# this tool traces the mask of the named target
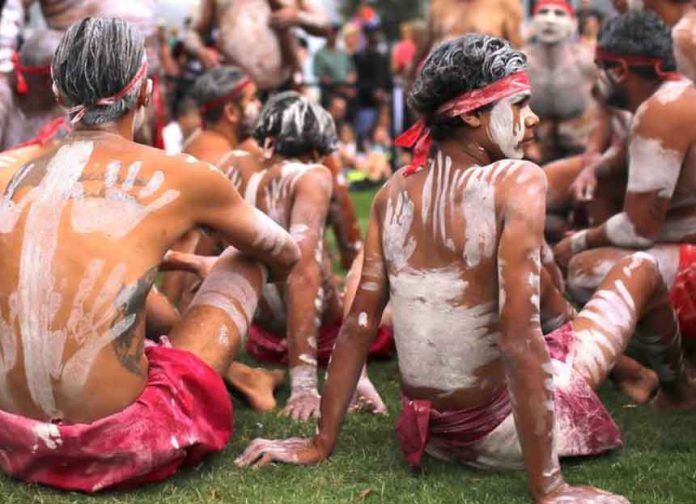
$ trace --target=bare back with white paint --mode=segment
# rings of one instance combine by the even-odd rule
[[[518,161],[501,161],[488,166],[458,167],[440,153],[425,171],[406,178],[397,174],[385,187],[379,197],[383,203],[381,229],[382,250],[388,272],[396,342],[402,383],[408,397],[447,400],[449,408],[478,405],[504,386],[504,374],[500,351],[497,345],[500,332],[499,304],[505,301],[504,291],[498,280],[498,247],[503,221],[500,203],[507,186],[525,182],[533,165]],[[373,265],[366,259],[363,276],[369,278]],[[531,286],[538,292],[538,277],[530,277]],[[362,284],[361,288],[370,289],[370,282]],[[530,184],[530,192],[540,188]]]

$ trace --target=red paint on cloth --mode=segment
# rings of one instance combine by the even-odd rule
[[[669,295],[670,301],[677,314],[680,329],[683,339],[696,340],[696,246],[683,243],[680,247],[680,262],[678,272]]]
[[[276,335],[256,325],[250,327],[246,348],[248,353],[258,361],[267,364],[288,365],[288,349],[287,338],[283,335]],[[324,367],[328,362],[341,327],[342,321],[321,326],[318,336],[317,355],[317,362]],[[386,359],[392,356],[394,346],[392,329],[381,325],[376,339],[370,347],[369,356],[375,358],[382,358]]]
[[[46,423],[0,411],[0,465],[5,472],[18,479],[68,490],[92,492],[114,487],[130,488],[168,478],[183,466],[196,465],[205,455],[224,448],[233,433],[233,414],[231,400],[221,377],[210,367],[190,352],[168,347],[165,340],[160,346],[150,345],[145,350],[149,365],[147,385],[138,399],[122,411],[89,424]]]
[[[411,467],[420,470],[422,456],[428,444],[443,445],[449,450],[456,450],[465,458],[476,459],[476,445],[496,428],[512,412],[507,387],[503,387],[489,404],[465,410],[449,411],[441,412],[433,408],[428,400],[412,400],[402,397],[402,412],[396,424],[397,437],[404,456]]]
[[[489,403],[472,409],[441,412],[433,409],[429,401],[414,401],[402,399],[403,411],[396,428],[399,441],[407,462],[414,468],[419,469],[422,455],[428,448],[453,460],[475,465],[481,455],[488,456],[487,467],[498,462],[503,468],[510,458],[519,457],[518,463],[523,464],[519,443],[510,444],[508,440],[516,438],[517,434],[504,429],[515,429],[515,422],[503,422],[513,414],[507,388],[503,388]],[[596,394],[587,383],[566,361],[577,342],[570,322],[545,337],[553,366],[556,434],[556,444],[560,456],[580,456],[597,455],[619,447],[623,444],[620,430]],[[484,443],[496,456],[502,456],[505,460],[491,460],[490,452],[482,454]]]

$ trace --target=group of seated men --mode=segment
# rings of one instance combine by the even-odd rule
[[[569,235],[552,248],[545,240],[546,195],[554,190],[552,172],[523,159],[539,120],[531,109],[526,57],[500,38],[472,33],[440,44],[427,56],[408,101],[420,118],[398,143],[413,150],[413,163],[393,175],[374,199],[363,249],[354,262],[344,296],[337,287],[324,237],[338,176],[327,166],[337,138],[329,113],[295,92],[276,93],[261,109],[254,83],[237,68],[210,69],[193,91],[205,123],[179,156],[133,142],[133,134],[152,95],[142,34],[121,19],[88,18],[72,26],[61,39],[51,61],[52,88],[74,128],[67,137],[17,148],[0,155],[0,437],[0,468],[17,479],[86,492],[158,481],[224,447],[233,432],[233,411],[226,383],[242,392],[256,410],[271,410],[284,373],[252,368],[235,360],[243,347],[258,360],[288,366],[292,391],[283,412],[295,419],[318,418],[317,434],[310,439],[255,440],[236,461],[239,466],[263,465],[276,461],[309,465],[330,457],[348,409],[363,406],[384,413],[385,405],[366,374],[367,355],[388,352],[393,328],[402,392],[402,412],[395,430],[407,463],[419,468],[423,454],[484,469],[526,469],[532,498],[539,503],[625,503],[627,499],[590,487],[572,487],[563,481],[558,457],[597,455],[623,446],[621,432],[595,392],[610,374],[631,397],[665,411],[696,407],[696,385],[691,379],[686,339],[696,337],[695,201],[696,87],[677,71],[669,28],[652,12],[630,12],[605,22],[597,45],[598,91],[605,105],[634,113],[630,135],[611,146],[624,151],[625,197],[617,213]],[[326,380],[320,396],[316,369],[328,361]],[[637,360],[623,355],[629,345],[636,348]],[[159,272],[165,272],[160,291],[153,286]],[[596,173],[597,194],[606,181]]]

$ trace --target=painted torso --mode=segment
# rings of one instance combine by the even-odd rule
[[[593,55],[584,44],[564,42],[553,46],[537,43],[530,44],[524,50],[528,57],[528,71],[532,85],[532,96],[531,107],[542,120],[546,120],[540,128],[538,133],[544,143],[546,137],[553,134],[546,131],[552,120],[556,127],[555,136],[560,147],[571,150],[584,148],[594,126],[594,121],[597,112],[591,96],[591,90],[595,76],[595,67],[593,61]]]
[[[382,249],[388,271],[396,343],[403,389],[410,399],[430,399],[437,409],[444,401],[447,409],[465,408],[480,404],[505,386],[503,367],[497,345],[499,334],[499,294],[497,252],[502,220],[499,210],[500,198],[497,189],[502,181],[518,176],[517,171],[525,163],[517,161],[502,161],[488,166],[464,168],[453,166],[450,159],[439,154],[428,169],[407,178],[397,174],[385,185],[388,197],[382,216]]]
[[[473,32],[506,38],[511,35],[506,32],[506,21],[510,15],[509,2],[505,0],[435,0],[431,3],[429,19],[432,31],[431,35],[435,44],[469,33]]]
[[[674,41],[674,50],[679,72],[696,82],[696,8],[691,8],[682,18],[678,24],[674,26],[672,33],[672,37]]]
[[[691,81],[684,79],[678,81],[666,81],[658,91],[637,110],[634,118],[629,149],[630,165],[628,191],[639,192],[657,184],[662,188],[674,187],[665,220],[658,238],[658,242],[683,242],[696,243],[696,133],[693,128],[685,128],[679,134],[688,136],[684,140],[690,145],[684,157],[664,147],[663,140],[658,138],[642,138],[635,131],[642,121],[659,120],[655,116],[649,118],[649,112],[655,108],[675,106],[690,112],[692,117],[696,118],[693,112],[696,106],[696,89]],[[645,176],[639,177],[633,175],[641,168]],[[659,121],[667,118],[660,116]]]
[[[291,69],[283,65],[280,43],[277,34],[269,25],[271,10],[268,0],[216,0],[216,11],[217,25],[219,29],[218,46],[225,59],[243,69],[254,81],[260,89],[274,89],[285,83],[290,77]],[[295,0],[283,0],[284,4],[291,5],[296,4]]]
[[[89,421],[120,411],[138,396],[147,378],[147,363],[143,354],[145,300],[162,256],[190,224],[180,190],[192,176],[184,172],[195,160],[168,157],[158,151],[140,146],[109,134],[82,134],[70,137],[46,154],[29,162],[26,155],[16,159],[24,150],[5,154],[6,168],[15,172],[12,177],[3,177],[6,183],[0,209],[0,252],[3,257],[0,279],[0,409],[41,420],[61,418],[67,422]]]

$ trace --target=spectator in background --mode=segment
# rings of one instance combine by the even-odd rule
[[[321,91],[321,102],[324,107],[328,107],[334,95],[339,95],[345,98],[352,97],[354,93],[354,85],[356,81],[355,65],[352,56],[337,46],[337,39],[340,27],[335,25],[328,31],[326,44],[314,55],[314,75],[318,79]]]
[[[603,19],[602,13],[595,9],[591,8],[589,9],[584,9],[578,12],[578,16],[580,36],[580,42],[594,54],[596,46],[598,35]]]
[[[338,132],[346,122],[348,110],[348,103],[346,99],[339,95],[334,95],[330,98],[327,109],[334,121]]]
[[[401,40],[393,47],[392,53],[391,66],[393,75],[405,78],[413,65],[417,50],[417,46],[414,37],[413,23],[405,22],[400,25]]]
[[[366,47],[355,55],[355,65],[357,73],[357,88],[358,92],[356,103],[355,130],[360,142],[364,141],[372,130],[378,117],[380,110],[387,102],[389,92],[391,88],[391,76],[388,56],[379,51],[380,33],[377,29],[367,27],[365,33],[367,42]]]
[[[345,52],[352,56],[356,54],[359,51],[361,42],[361,28],[357,23],[349,22],[343,27],[342,34],[343,43]]]

